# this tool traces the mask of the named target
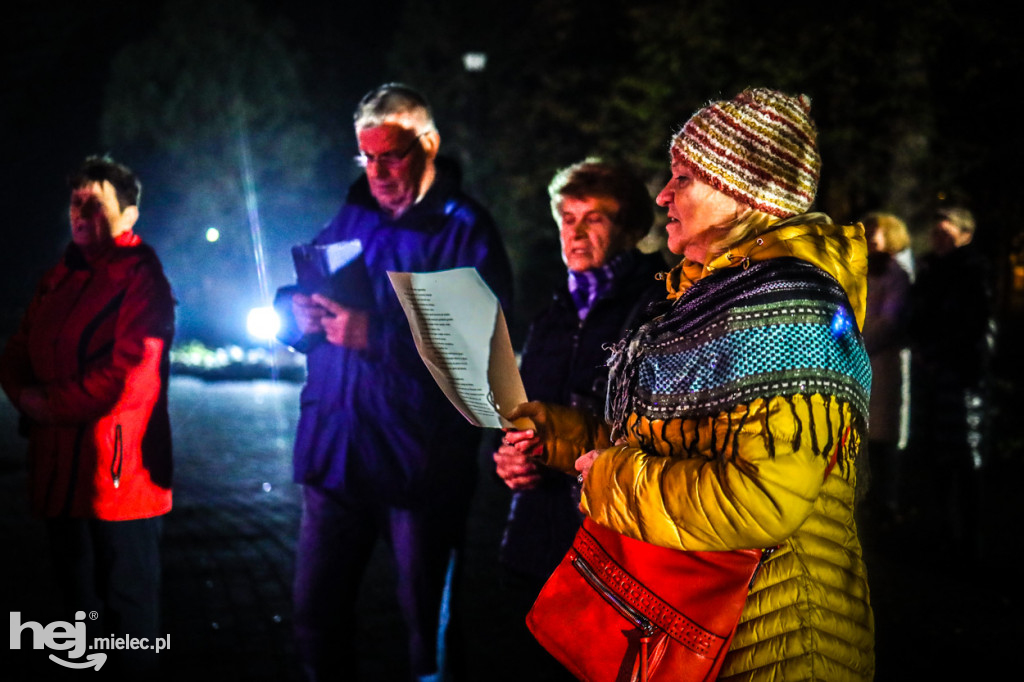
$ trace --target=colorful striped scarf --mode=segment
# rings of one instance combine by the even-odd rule
[[[712,416],[759,398],[819,394],[847,402],[866,424],[871,377],[870,364],[845,291],[832,277],[810,263],[794,258],[776,258],[714,273],[693,283],[681,296],[654,309],[652,318],[619,344],[612,356],[607,415],[617,437],[631,414],[663,420]]]

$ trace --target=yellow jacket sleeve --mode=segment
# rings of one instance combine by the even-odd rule
[[[820,490],[833,450],[839,442],[841,425],[851,423],[842,413],[849,408],[838,401],[818,396],[759,399],[712,418],[674,423],[679,443],[691,443],[684,458],[653,454],[629,445],[617,445],[604,450],[595,461],[584,487],[583,508],[594,520],[623,534],[663,546],[689,550],[720,550],[774,546],[792,535],[809,516]],[[651,432],[675,440],[662,424]]]
[[[509,415],[509,419],[529,418],[533,423],[535,432],[544,446],[542,454],[538,458],[544,465],[575,476],[574,461],[590,450],[608,447],[611,443],[609,436],[610,431],[603,419],[592,414],[575,408],[549,403],[534,401],[520,405]]]

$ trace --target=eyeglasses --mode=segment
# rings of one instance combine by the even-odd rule
[[[422,136],[427,135],[427,131],[416,136],[406,148],[402,151],[392,151],[384,152],[378,155],[368,154],[362,151],[353,158],[360,167],[365,168],[371,163],[375,163],[386,168],[391,169],[397,168],[412,151]]]

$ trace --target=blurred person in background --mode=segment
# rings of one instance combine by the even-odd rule
[[[946,207],[936,213],[931,232],[932,250],[922,260],[912,292],[912,340],[914,391],[913,447],[920,474],[916,497],[925,508],[924,517],[942,519],[942,537],[952,540],[961,559],[979,558],[984,553],[981,518],[983,476],[989,442],[991,364],[996,336],[989,265],[974,243],[976,224],[973,214],[963,207]]]
[[[908,443],[910,410],[909,339],[911,278],[895,255],[909,249],[910,239],[906,224],[894,214],[877,212],[868,215],[863,219],[868,247],[867,302],[863,335],[865,346],[871,359],[872,375],[868,459],[867,481],[871,482],[866,502],[873,527],[886,527],[901,518],[900,498],[904,453]]]
[[[894,214],[882,212],[875,212],[867,215],[864,219],[865,228],[869,230],[867,237],[870,253],[888,253],[907,274],[912,283],[915,277],[916,262],[911,245],[910,235],[906,223]]]
[[[661,254],[643,254],[635,246],[648,232],[653,221],[653,201],[644,184],[623,166],[592,158],[558,170],[548,187],[552,214],[559,227],[562,255],[568,271],[566,284],[555,291],[551,304],[532,320],[522,354],[521,374],[526,392],[531,399],[571,406],[598,416],[603,413],[607,384],[609,348],[634,326],[651,302],[665,298],[664,285],[655,277],[666,268]],[[570,546],[583,517],[578,510],[579,487],[575,477],[540,465],[530,454],[541,446],[536,437],[528,438],[521,432],[511,431],[493,456],[498,474],[514,492],[500,551],[501,564],[508,570],[506,595],[515,602],[518,619],[512,645],[522,655],[516,658],[533,680],[573,678],[533,640],[522,621],[543,585]]]
[[[76,611],[100,613],[100,621],[88,620],[90,634],[155,639],[159,633],[162,517],[172,509],[172,449],[167,400],[169,354],[174,332],[174,298],[158,257],[135,232],[142,184],[129,168],[106,157],[88,157],[69,179],[71,240],[60,262],[45,274],[18,329],[0,355],[0,384],[22,416],[23,431],[28,437],[32,512],[44,518],[55,575],[64,596],[65,620],[73,623]],[[152,650],[114,650],[105,673],[134,679],[154,671],[158,660]]]

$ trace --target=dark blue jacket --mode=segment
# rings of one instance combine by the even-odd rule
[[[278,292],[276,305],[285,322],[280,340],[307,353],[307,381],[301,394],[301,410],[294,451],[294,478],[296,482],[370,497],[397,506],[413,506],[463,491],[470,494],[480,433],[446,399],[419,356],[406,318],[386,272],[426,272],[474,266],[502,303],[507,317],[511,301],[511,270],[498,232],[488,212],[460,191],[455,182],[439,174],[425,197],[395,220],[382,211],[371,194],[365,177],[354,183],[340,212],[314,239],[315,245],[355,239],[361,240],[370,289],[370,348],[360,352],[329,344],[321,338],[302,337],[296,329],[287,288]]]
[[[624,271],[615,278],[609,292],[597,300],[581,323],[567,287],[563,286],[556,293],[550,306],[532,320],[523,352],[521,373],[528,399],[574,406],[603,416],[607,386],[609,347],[623,337],[626,331],[637,325],[649,305],[666,297],[665,284],[654,277],[667,268],[660,254],[645,255],[634,250]],[[502,564],[524,575],[546,579],[570,547],[581,520],[578,510],[578,487],[572,477],[547,469],[538,486],[514,494],[501,549]]]

